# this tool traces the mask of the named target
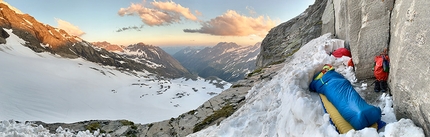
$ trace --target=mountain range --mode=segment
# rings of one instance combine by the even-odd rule
[[[262,71],[248,77],[212,98],[193,110],[183,113],[177,117],[158,122],[143,125],[125,121],[89,121],[79,122],[68,127],[67,131],[78,124],[82,125],[78,130],[98,130],[93,135],[99,135],[99,131],[118,135],[157,136],[316,136],[390,136],[396,135],[413,136],[430,136],[430,130],[428,126],[428,105],[426,101],[428,88],[428,63],[416,63],[430,61],[425,43],[430,43],[426,36],[430,33],[423,28],[424,24],[428,23],[426,8],[430,2],[423,0],[413,0],[409,2],[395,1],[355,1],[341,0],[337,1],[323,0],[317,0],[304,13],[272,29],[261,44],[261,53],[257,65]],[[95,102],[102,105],[113,102],[103,100],[108,94],[100,97],[99,93],[108,90],[114,94],[122,94],[123,100],[129,101],[131,96],[135,99],[127,107],[137,110],[133,105],[146,103],[152,106],[157,106],[147,102],[135,103],[137,99],[128,92],[120,92],[135,89],[134,93],[150,99],[159,100],[150,94],[142,94],[141,87],[155,89],[149,85],[144,85],[147,80],[166,84],[155,90],[155,94],[159,92],[170,91],[169,84],[187,88],[190,92],[184,93],[179,91],[175,94],[175,99],[186,96],[190,93],[199,93],[208,87],[190,90],[187,84],[178,84],[184,81],[171,82],[167,80],[147,78],[141,79],[129,79],[125,82],[136,82],[122,87],[115,87],[117,83],[125,80],[110,78],[120,76],[128,77],[126,73],[86,61],[81,62],[85,57],[79,54],[69,54],[81,57],[68,63],[59,60],[65,59],[54,55],[68,56],[67,52],[56,52],[54,44],[41,43],[28,46],[30,39],[36,37],[41,41],[42,37],[37,33],[27,37],[23,34],[26,46],[38,52],[48,51],[56,55],[36,54],[21,54],[29,52],[28,48],[17,50],[15,46],[22,48],[21,44],[10,45],[6,44],[0,44],[1,64],[8,67],[2,67],[0,82],[0,100],[10,104],[0,103],[0,105],[19,108],[0,112],[0,117],[13,111],[20,112],[23,102],[32,105],[38,105],[41,101],[46,106],[30,107],[29,110],[43,112],[36,108],[52,109],[48,105],[61,106],[68,105],[75,107],[74,103],[80,103],[81,96],[75,96],[77,102],[60,104],[45,102],[51,100],[62,101],[70,96],[52,96],[48,94],[42,95],[35,93],[31,95],[19,93],[13,90],[8,91],[3,89],[22,89],[27,92],[36,88],[50,88],[59,83],[54,80],[27,79],[27,75],[34,76],[23,72],[46,69],[40,63],[48,64],[53,72],[43,71],[47,74],[54,73],[56,77],[69,74],[65,71],[56,71],[50,67],[58,67],[56,63],[67,64],[75,70],[92,68],[90,74],[109,78],[102,81],[83,79],[88,81],[79,84],[93,86],[92,82],[97,82],[105,88],[92,95],[86,103],[81,104],[91,110],[98,107],[90,106]],[[338,134],[335,127],[331,125],[329,117],[325,114],[317,94],[308,91],[309,78],[325,63],[334,63],[333,58],[329,56],[327,51],[321,51],[331,43],[328,38],[334,36],[345,40],[345,46],[351,47],[357,78],[369,78],[372,65],[373,55],[388,45],[391,62],[389,87],[392,88],[388,94],[384,93],[380,96],[372,96],[384,111],[383,116],[388,124],[382,132],[370,128],[356,131],[351,131],[343,135]],[[21,29],[12,30],[11,23],[6,21],[4,16],[1,21],[10,27],[1,32],[0,42],[10,42],[11,38],[19,34]],[[375,80],[371,78],[358,84],[360,90],[366,90],[364,94],[370,93],[374,86],[368,81]],[[21,62],[35,64],[33,68],[26,64],[20,67],[10,67],[10,64],[19,66]],[[35,131],[46,132],[41,127],[29,122],[30,127],[37,127]],[[119,57],[139,63],[122,54],[111,53]],[[61,132],[59,125],[53,124],[51,131]],[[78,95],[86,95],[93,92],[91,88],[84,88],[88,91]],[[121,112],[120,116],[131,114],[109,108],[113,112]],[[60,79],[68,82],[75,82],[78,80]],[[17,135],[16,130],[12,129],[11,135]],[[181,108],[181,104],[168,107]],[[76,86],[65,85],[70,88],[81,88]],[[199,50],[191,53],[198,54],[203,51]],[[138,119],[147,118],[138,114]],[[199,104],[192,100],[187,103]],[[323,34],[323,38],[313,39]],[[33,95],[42,96],[34,99]],[[78,38],[73,37],[78,41],[84,41]],[[55,63],[49,63],[45,60],[50,60]],[[5,8],[1,7],[3,15]],[[8,125],[12,122],[2,122]],[[62,30],[55,30],[58,34]],[[70,48],[71,53],[76,52]],[[108,131],[105,127],[113,129]],[[24,31],[20,33],[30,33]],[[45,90],[35,90],[41,92]]]
[[[201,77],[207,78],[206,77],[216,76],[226,81],[231,82],[235,82],[246,77],[246,75],[253,71],[256,66],[256,58],[260,51],[260,47],[261,43],[257,43],[252,46],[240,46],[235,43],[220,42],[216,45],[212,47],[207,47],[203,49],[197,49],[190,47],[184,49],[179,51],[173,55],[180,63],[192,73],[196,73]]]
[[[158,47],[148,46],[142,43],[139,43],[126,48],[124,52],[131,53],[128,55],[119,54],[108,50],[116,51],[117,50],[121,51],[120,47],[106,50],[102,48],[97,47],[93,44],[75,36],[70,35],[63,30],[39,22],[33,17],[27,14],[20,14],[9,8],[6,4],[0,3],[1,12],[0,13],[0,27],[6,29],[11,29],[14,34],[26,41],[23,45],[38,53],[43,52],[49,52],[53,54],[60,55],[61,57],[73,59],[78,58],[82,58],[92,62],[98,63],[109,66],[113,66],[121,70],[149,71],[158,75],[173,78],[188,76],[189,72],[181,66],[180,67],[179,63]],[[0,40],[4,42],[8,35],[3,31]]]
[[[2,67],[0,67],[0,120],[6,120],[31,121],[38,120],[51,123],[56,122],[75,122],[83,120],[98,120],[103,119],[112,120],[125,119],[140,123],[154,122],[171,118],[186,112],[196,107],[213,96],[218,94],[231,84],[219,79],[205,79],[197,77],[195,79],[183,78],[188,72],[176,60],[159,48],[141,43],[130,45],[126,47],[117,46],[115,52],[111,52],[79,38],[71,35],[62,30],[39,22],[28,14],[17,13],[0,1],[0,54]],[[0,136],[4,136],[1,132]]]
[[[192,78],[192,77],[188,70],[182,66],[179,62],[170,55],[160,48],[156,46],[149,45],[142,43],[133,44],[128,46],[122,46],[116,45],[105,41],[103,42],[95,42],[91,43],[96,47],[110,51],[120,55],[126,58],[145,65],[145,70],[152,72],[157,72],[157,74],[163,74],[169,76],[178,77],[176,76]]]
[[[97,63],[108,66],[113,66],[120,70],[124,70],[147,71],[162,76],[172,78],[186,77],[189,78],[196,78],[190,72],[197,74],[199,76],[206,78],[213,76],[218,77],[229,82],[234,82],[243,78],[255,68],[255,59],[259,52],[260,42],[253,46],[240,46],[234,43],[228,43],[222,42],[213,47],[207,47],[201,50],[189,48],[184,49],[176,53],[173,57],[160,48],[156,46],[140,43],[124,46],[116,45],[105,42],[88,42],[78,37],[70,35],[63,30],[39,22],[33,17],[27,14],[23,14],[17,13],[4,4],[0,3],[1,12],[0,13],[0,28],[11,29],[14,34],[26,41],[23,45],[38,53],[43,52],[49,52],[69,59],[82,58]],[[4,39],[8,37],[7,33],[3,31],[0,36],[0,42],[5,42]]]

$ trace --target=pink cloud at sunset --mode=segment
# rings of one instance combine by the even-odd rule
[[[158,26],[169,25],[175,23],[179,23],[182,19],[183,18],[190,20],[196,21],[197,17],[189,10],[189,8],[182,7],[181,5],[171,1],[169,2],[157,2],[156,1],[149,3],[152,5],[149,7],[145,7],[144,4],[138,4],[132,3],[129,7],[125,8],[121,8],[117,13],[121,16],[127,15],[131,16],[135,15],[139,16],[142,20],[143,23],[150,26]]]
[[[275,20],[271,20],[269,17],[259,16],[254,18],[242,15],[233,10],[229,10],[222,15],[208,21],[200,23],[203,26],[199,29],[184,29],[183,32],[196,33],[203,33],[212,35],[229,36],[244,36],[255,35],[263,37],[267,34],[270,29],[277,25],[279,21]]]

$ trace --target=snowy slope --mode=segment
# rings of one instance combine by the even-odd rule
[[[324,64],[331,64],[342,74],[351,81],[355,81],[355,77],[351,67],[345,67],[345,63],[350,58],[344,57],[338,60],[327,54],[337,48],[327,34],[311,41],[293,55],[290,62],[286,64],[282,70],[270,81],[256,85],[248,92],[246,103],[231,116],[220,123],[219,126],[215,125],[189,136],[192,137],[219,137],[251,137],[249,136],[272,137],[276,136],[285,137],[299,137],[303,136],[308,137],[334,137],[338,136],[359,137],[386,136],[405,136],[424,137],[423,130],[415,126],[412,121],[408,119],[403,119],[397,122],[392,107],[392,98],[383,94],[380,98],[380,104],[373,104],[380,107],[383,111],[382,120],[388,123],[384,131],[379,131],[379,134],[374,128],[368,128],[358,131],[351,131],[346,134],[339,135],[330,123],[328,114],[324,114],[321,102],[317,94],[309,91],[308,87],[313,75],[320,70]],[[357,88],[358,92],[367,87],[364,83],[361,87]]]
[[[76,59],[67,59],[47,53],[35,53],[30,49],[21,45],[24,41],[20,39],[9,30],[6,31],[11,35],[7,40],[7,44],[0,44],[0,120],[35,121],[42,121],[48,123],[61,122],[68,123],[86,120],[113,120],[124,119],[132,121],[136,123],[147,123],[160,121],[175,117],[190,110],[194,109],[214,95],[211,93],[220,93],[223,89],[218,88],[203,79],[199,79],[196,81],[181,79],[165,79],[146,72],[133,72],[119,71],[111,67],[102,66],[85,60],[80,58]],[[224,87],[228,87],[231,85],[226,82]]]

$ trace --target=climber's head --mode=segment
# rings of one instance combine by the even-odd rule
[[[333,68],[330,64],[326,64],[323,66],[322,73],[324,73],[333,69]]]

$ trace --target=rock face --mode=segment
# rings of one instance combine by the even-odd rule
[[[379,54],[384,48],[388,48],[391,62],[389,78],[389,86],[394,99],[394,108],[397,118],[408,118],[413,120],[413,122],[424,129],[426,136],[430,136],[430,103],[428,102],[430,95],[427,93],[430,89],[429,83],[430,69],[429,65],[430,61],[429,53],[430,49],[426,44],[430,42],[428,38],[430,32],[428,26],[430,19],[428,9],[430,5],[430,1],[424,0],[398,1],[390,0],[375,1],[371,0],[356,1],[340,0],[329,0],[323,18],[323,34],[328,32],[332,33],[340,39],[344,39],[351,49],[353,61],[355,65],[357,78],[361,79],[372,78],[373,74],[371,70],[374,56]]]
[[[329,33],[335,34],[337,38],[346,40],[347,48],[349,45],[353,57],[352,57],[355,67],[361,69],[356,69],[357,78],[362,79],[372,77],[373,57],[383,51],[384,48],[388,48],[389,43],[390,21],[390,17],[393,6],[393,0],[378,1],[370,0],[355,1],[339,0],[329,0],[327,6],[326,10],[323,15],[323,29],[322,34]]]
[[[246,75],[255,69],[256,57],[260,51],[260,47],[261,43],[258,43],[252,46],[240,46],[234,43],[222,42],[213,47],[207,47],[203,49],[197,49],[187,48],[177,52],[172,56],[175,58],[185,67],[193,73],[197,73],[201,77],[205,78],[215,76],[229,82],[235,82],[242,79],[246,77]]]
[[[323,13],[326,6],[327,0],[316,0],[314,4],[307,9],[300,15],[286,22],[281,24],[274,28],[272,28],[263,40],[261,46],[261,51],[257,59],[257,68],[263,67],[269,64],[284,61],[287,57],[291,55],[301,47],[311,40],[320,36],[322,23],[321,18]]]
[[[8,38],[10,36],[5,30],[1,29],[0,32],[0,44],[5,44],[6,42],[6,38]]]
[[[430,93],[429,95],[430,88],[429,81],[430,73],[430,59],[429,55],[430,49],[430,31],[429,27],[430,21],[430,13],[428,7],[430,7],[430,1],[426,0],[415,0],[405,1],[397,0],[395,4],[391,20],[390,50],[389,52],[391,64],[389,79],[390,83],[389,85],[393,94],[394,108],[397,118],[409,118],[413,120],[415,124],[423,128],[427,136],[430,136]]]

